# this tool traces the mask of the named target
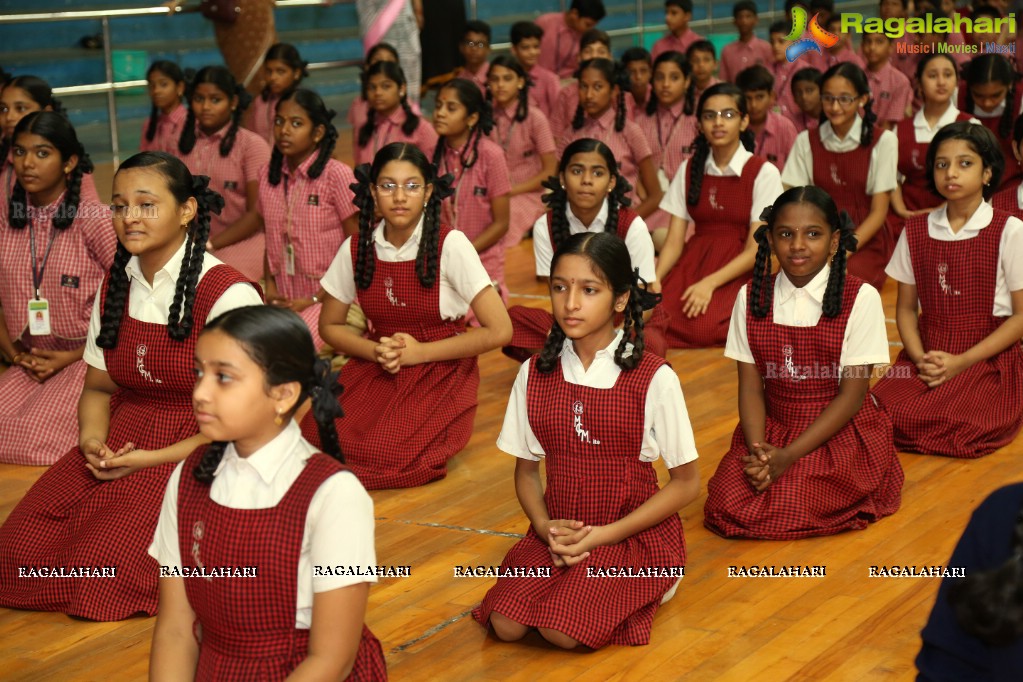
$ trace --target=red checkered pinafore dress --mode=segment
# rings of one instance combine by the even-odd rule
[[[513,335],[511,341],[503,350],[510,357],[520,360],[524,360],[542,348],[554,323],[553,315],[545,308],[538,308],[516,305],[508,309],[513,328]],[[626,207],[619,207],[616,235],[624,241],[630,227],[637,216],[632,210]],[[551,211],[546,216],[548,232],[552,248],[555,252],[559,245],[555,239],[551,221]]]
[[[890,421],[868,396],[857,414],[840,431],[819,448],[799,459],[763,492],[756,492],[745,476],[741,459],[748,452],[741,423],[734,430],[731,446],[708,483],[708,496],[705,506],[705,526],[721,536],[784,540],[832,534],[851,529],[863,529],[870,523],[899,509],[904,475],[894,447]],[[838,364],[849,318],[862,280],[846,276],[841,313],[835,318],[822,317],[814,327],[783,326],[773,323],[773,309],[762,319],[748,313],[746,323],[751,350],[763,379],[766,414],[765,442],[784,448],[806,430],[839,393]]]
[[[1023,220],[1023,209],[1020,208],[1018,196],[1019,185],[1013,185],[997,192],[991,199],[991,203],[994,208],[1004,211],[1017,218]]]
[[[981,124],[990,130],[999,141],[1005,160],[1004,172],[997,191],[1017,186],[1021,179],[1021,165],[1016,162],[1012,147],[1013,143],[1013,130],[1010,124],[1008,134],[1003,137],[1000,133],[1001,115],[992,117],[982,116],[975,109],[968,113],[979,120]],[[1023,102],[1023,88],[1016,84],[1011,105],[1012,118],[1013,122],[1021,110],[1021,102]],[[959,92],[958,108],[964,112],[968,112],[967,99],[969,85],[964,79],[959,81]],[[1010,106],[1009,101],[1002,99],[1006,106]]]
[[[120,620],[141,612],[152,615],[157,611],[157,564],[146,552],[154,534],[166,484],[175,464],[144,468],[115,481],[98,481],[89,471],[78,446],[63,456],[31,487],[0,529],[0,606],[60,612],[100,621]],[[140,450],[159,449],[194,435],[198,431],[190,401],[195,379],[192,371],[195,342],[211,309],[231,285],[248,280],[229,266],[217,266],[208,271],[198,284],[193,309],[194,324],[191,336],[183,342],[171,340],[164,324],[143,323],[130,317],[126,303],[115,348],[103,351],[109,376],[120,388],[110,399],[110,425],[106,445],[115,452],[130,441]],[[18,566],[115,567],[116,578],[18,578]],[[105,306],[107,283],[101,288],[101,306]]]
[[[695,229],[693,236],[686,244],[681,257],[662,282],[662,305],[668,317],[667,346],[671,348],[697,348],[723,345],[726,339],[731,312],[746,275],[738,277],[716,289],[705,313],[691,319],[683,314],[682,294],[692,285],[726,265],[743,251],[748,241],[755,179],[766,160],[754,155],[747,161],[738,177],[704,176],[698,204],[689,210]],[[650,325],[656,327],[661,314],[656,309]]]
[[[389,374],[377,363],[352,357],[343,369],[338,382],[344,387],[339,400],[345,416],[336,422],[340,445],[348,466],[367,489],[403,488],[421,485],[446,476],[446,462],[466,445],[472,433],[480,374],[476,357],[402,367],[397,374]],[[465,332],[464,320],[446,321],[439,314],[440,272],[433,287],[423,288],[415,272],[415,261],[387,262],[376,259],[372,283],[367,289],[358,291],[359,301],[372,329],[371,336],[374,340],[400,332],[406,333],[425,344]],[[320,448],[319,432],[311,411],[302,421],[303,436]],[[437,262],[450,229],[441,227]],[[352,262],[356,262],[357,240],[352,239]]]
[[[896,446],[903,450],[971,459],[985,455],[1013,441],[1023,424],[1023,353],[1018,342],[1001,352],[931,390],[917,376],[916,367],[903,350],[890,373],[873,388],[874,396],[893,421]],[[919,329],[924,349],[961,354],[994,332],[1007,318],[992,316],[1001,236],[1009,214],[995,209],[993,221],[974,238],[957,241],[942,241],[929,238],[927,216],[918,216],[907,223],[906,231],[920,305]]]
[[[277,506],[260,509],[235,509],[220,505],[210,498],[210,486],[199,483],[192,474],[205,451],[205,445],[192,453],[184,465],[178,488],[178,532],[182,564],[185,569],[227,567],[256,567],[257,577],[223,578],[185,578],[187,598],[197,617],[193,628],[200,646],[195,680],[236,680],[267,682],[285,679],[307,656],[310,630],[295,628],[298,570],[309,504],[320,486],[332,475],[346,469],[340,463],[321,453],[313,456]],[[387,680],[386,667],[380,643],[364,624],[355,664],[348,680],[359,681]]]
[[[850,152],[832,152],[827,150],[821,141],[819,128],[808,132],[813,160],[812,183],[826,191],[834,200],[839,209],[847,211],[857,227],[869,215],[872,201],[866,190],[866,185],[872,151],[884,130],[878,125],[874,126],[872,143],[868,147],[858,146]],[[858,245],[857,251],[849,256],[847,263],[847,272],[867,282],[880,291],[887,278],[885,268],[894,249],[894,241],[886,226],[882,225],[868,243]]]
[[[612,389],[598,389],[565,382],[560,365],[549,373],[539,373],[532,358],[527,385],[528,422],[544,450],[547,485],[544,498],[550,518],[577,520],[589,525],[605,525],[625,517],[658,492],[657,475],[651,463],[641,461],[645,403],[652,378],[665,361],[647,352],[634,370],[622,371]],[[609,645],[640,645],[648,643],[654,615],[665,594],[679,581],[677,577],[613,578],[587,575],[587,569],[614,567],[684,567],[686,555],[682,524],[676,513],[664,521],[617,544],[595,548],[587,559],[572,567],[558,568],[552,562],[548,546],[533,527],[506,555],[501,568],[549,568],[551,578],[499,578],[472,615],[485,626],[495,611],[520,624],[557,630],[593,649]]]

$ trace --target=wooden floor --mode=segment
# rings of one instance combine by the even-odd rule
[[[725,541],[702,527],[706,483],[726,449],[737,419],[735,367],[719,349],[671,352],[669,359],[681,378],[697,440],[703,494],[681,512],[688,546],[687,573],[675,598],[657,613],[649,646],[582,653],[555,650],[537,638],[505,645],[488,636],[469,614],[493,581],[452,577],[455,565],[496,565],[528,525],[512,489],[513,460],[494,445],[518,365],[494,351],[481,358],[480,407],[471,444],[451,462],[448,478],[419,489],[375,492],[377,563],[412,566],[411,577],[382,580],[371,592],[367,622],[383,644],[392,680],[752,680],[912,680],[919,636],[938,586],[938,580],[868,578],[871,564],[928,565],[945,563],[972,509],[996,487],[1022,479],[1023,438],[978,462],[905,454],[900,457],[907,476],[901,511],[863,531],[794,542]],[[145,678],[154,619],[137,618],[117,623],[90,623],[58,614],[0,610],[0,639],[4,652],[0,678],[7,680],[129,680]],[[546,305],[543,290],[533,277],[530,241],[509,253],[509,282],[515,304]],[[728,578],[728,565],[795,565],[826,565],[825,578]],[[0,519],[6,516],[43,469],[0,465]],[[894,318],[894,288],[890,282],[883,295],[887,314]],[[889,323],[889,339],[898,341],[894,322]]]

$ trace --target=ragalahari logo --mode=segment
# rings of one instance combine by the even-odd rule
[[[786,56],[789,63],[793,62],[805,53],[811,50],[823,54],[822,49],[832,47],[838,42],[839,37],[821,27],[818,20],[819,14],[815,14],[809,24],[810,38],[800,39],[807,28],[807,14],[804,8],[797,6],[792,8],[792,29],[786,40],[793,42],[786,50]]]

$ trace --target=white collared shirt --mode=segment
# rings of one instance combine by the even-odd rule
[[[934,127],[929,125],[925,116],[923,107],[917,111],[913,118],[913,124],[914,138],[915,142],[922,144],[930,143],[937,132],[942,128],[956,121],[960,111],[951,100],[946,109],[939,118]],[[968,122],[973,123],[980,124],[980,121],[975,118],[971,118]],[[897,126],[893,131],[897,135]]]
[[[445,239],[438,268],[439,300],[440,316],[446,320],[455,320],[465,315],[476,295],[492,283],[476,251],[464,233],[452,229]],[[356,300],[358,293],[355,281],[355,271],[351,249],[352,236],[345,240],[330,266],[319,282],[327,293],[344,303],[350,304]],[[384,235],[384,220],[380,221],[373,234],[376,255],[381,261],[396,263],[416,260],[424,223],[423,216],[407,241],[399,247],[388,242]]]
[[[998,317],[1006,317],[1013,314],[1011,292],[1023,290],[1023,221],[1011,216],[1007,221],[999,242],[998,263],[992,315]],[[938,241],[961,241],[977,237],[983,229],[989,226],[993,216],[993,208],[988,202],[982,201],[978,208],[958,232],[952,232],[947,216],[945,205],[928,214],[928,236]],[[889,276],[902,283],[916,284],[906,232],[902,232],[886,270]]]
[[[653,243],[647,225],[641,217],[637,216],[630,224],[624,240],[629,251],[632,268],[639,268],[640,275],[648,284],[656,281],[655,256]],[[547,214],[543,213],[535,222],[533,228],[533,247],[535,260],[536,274],[543,277],[550,277],[550,268],[554,253],[550,238]],[[609,210],[608,203],[605,199],[599,212],[591,224],[586,227],[575,215],[570,205],[566,206],[570,234],[577,234],[585,232],[597,233],[604,232]]]
[[[656,371],[649,386],[644,407],[643,443],[639,457],[641,461],[652,462],[661,457],[669,469],[694,461],[698,456],[692,429],[678,377],[670,365],[664,365]],[[527,395],[527,384],[531,359],[527,360],[521,367],[513,386],[497,446],[503,451],[522,459],[538,461],[546,455],[528,422]],[[612,389],[622,369],[614,362],[614,354],[624,332],[618,330],[610,344],[597,352],[589,368],[585,369],[575,352],[572,340],[566,340],[561,351],[561,369],[564,380],[570,383],[598,389]],[[565,416],[566,421],[572,418],[570,414]]]
[[[141,322],[167,325],[169,318],[169,313],[185,252],[185,242],[155,275],[151,286],[142,273],[137,256],[132,256],[125,267],[130,283],[128,303],[128,313],[130,317]],[[252,285],[245,283],[237,283],[230,286],[213,306],[206,320],[195,322],[201,325],[223,313],[240,307],[263,304],[261,297]],[[101,328],[100,294],[96,295],[93,307],[83,358],[87,364],[103,371],[107,370],[103,350],[95,344]],[[203,258],[203,265],[199,279],[199,283],[209,270],[224,263],[211,254],[206,253]]]
[[[376,566],[373,501],[352,472],[339,472],[327,478],[312,497],[306,517],[297,577],[296,628],[310,629],[312,620],[313,595],[363,582],[377,582],[376,576],[314,576],[314,566]],[[233,443],[227,446],[210,488],[210,499],[217,504],[234,509],[263,509],[275,506],[280,502],[304,469],[307,461],[317,450],[302,437],[300,427],[292,420],[274,439],[246,458],[239,457]],[[180,462],[169,479],[153,541],[147,552],[162,566],[182,567],[178,531],[178,493],[184,462]]]
[[[846,327],[839,362],[840,367],[866,365],[887,365],[890,361],[885,318],[879,293],[870,284],[864,284],[858,291]],[[775,279],[772,307],[774,323],[782,326],[815,327],[823,314],[823,300],[830,274],[830,265],[826,267],[802,288],[794,286],[783,271]],[[733,309],[724,356],[741,362],[755,364],[747,333],[747,284],[740,289]]]
[[[764,208],[772,204],[783,191],[780,172],[774,164],[767,162],[761,168],[754,181],[750,223],[760,222],[760,216]],[[687,204],[686,190],[688,182],[688,159],[681,164],[660,204],[660,208],[687,221],[692,221]],[[753,155],[741,143],[724,169],[719,169],[714,161],[713,154],[709,154],[704,166],[705,175],[719,177],[739,177],[747,162]]]
[[[868,195],[891,191],[895,189],[897,182],[898,138],[890,131],[885,130],[881,134],[871,152],[865,187]],[[813,159],[809,137],[811,131],[807,130],[799,133],[781,175],[782,183],[787,187],[801,186],[813,184]],[[848,133],[844,138],[839,138],[828,121],[820,124],[819,128],[822,144],[826,150],[836,153],[843,153],[852,151],[859,147],[862,133],[862,119],[858,113]]]

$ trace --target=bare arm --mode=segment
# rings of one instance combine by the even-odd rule
[[[740,422],[748,450],[752,452],[753,444],[763,442],[766,429],[766,406],[763,379],[757,366],[752,363],[737,361],[738,381],[738,406]]]
[[[896,307],[896,319],[898,331],[904,347],[911,361],[915,364],[921,363],[925,351],[919,330],[918,319],[918,297],[916,285],[899,282]]]
[[[159,608],[157,621],[154,628],[150,659],[149,678],[150,682],[181,682],[194,680],[197,666],[199,647],[193,632],[193,625],[195,614],[188,601],[184,584],[184,577],[164,577],[159,580]]]
[[[375,350],[377,343],[370,339],[365,338],[346,327],[347,316],[351,304],[343,302],[335,298],[328,293],[324,297],[319,320],[319,331],[322,339],[333,348],[340,353],[372,362],[378,362]]]
[[[17,356],[26,350],[21,346],[20,341],[11,340],[8,330],[5,317],[2,309],[0,309],[0,350],[7,359],[13,363],[16,356]]]
[[[214,249],[219,249],[239,242],[255,234],[263,228],[263,220],[258,210],[259,204],[259,182],[254,180],[246,183],[246,211],[239,219],[229,226],[214,239],[210,239],[208,243],[212,245]]]
[[[509,194],[492,198],[491,205],[491,210],[493,218],[493,222],[478,235],[472,243],[477,253],[481,253],[488,248],[498,243],[508,230],[510,211]]]
[[[765,223],[757,221],[751,224],[746,243],[743,250],[723,267],[690,286],[683,292],[681,299],[684,303],[682,311],[687,317],[693,317],[704,314],[708,308],[716,289],[749,272],[753,269],[758,246],[754,238],[755,230]]]
[[[110,410],[109,406],[110,398],[119,388],[106,371],[88,366],[78,407],[78,417],[80,433],[79,442],[82,452],[90,452],[96,445],[90,445],[91,440],[101,445],[105,444],[109,429]]]
[[[685,236],[689,222],[677,216],[672,215],[665,241],[658,255],[656,268],[657,282],[662,284],[664,279],[681,257],[684,248]]]
[[[634,210],[641,217],[645,219],[656,211],[663,197],[663,193],[657,175],[652,156],[649,156],[638,163],[639,179],[645,193],[645,197]]]
[[[367,605],[370,583],[360,583],[324,592],[314,593],[308,655],[286,679],[290,682],[311,682],[321,680],[346,680],[351,672],[358,653]]]
[[[541,155],[542,168],[539,173],[512,187],[509,197],[541,190],[543,181],[557,173],[557,157],[552,153]]]
[[[924,361],[932,367],[923,371],[921,376],[930,388],[934,388],[976,364],[986,360],[1000,353],[1010,346],[1019,343],[1023,335],[1023,290],[1011,292],[1013,314],[1006,318],[998,327],[982,340],[961,354],[955,355],[941,349],[930,349],[923,357]]]

